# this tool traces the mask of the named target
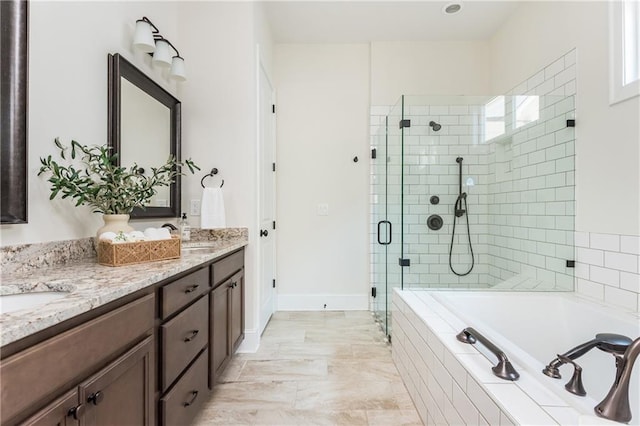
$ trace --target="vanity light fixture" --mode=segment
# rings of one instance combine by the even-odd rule
[[[161,35],[157,27],[146,17],[141,17],[143,18],[136,21],[136,27],[134,37],[133,46],[140,51],[152,55],[152,63],[157,66],[165,68],[170,68],[169,73],[170,78],[179,81],[186,81],[186,74],[184,60],[180,55],[178,51],[170,41]],[[176,55],[172,55],[172,49]]]

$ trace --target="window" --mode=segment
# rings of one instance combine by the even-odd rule
[[[497,96],[486,103],[484,108],[485,112],[485,141],[492,139],[505,133],[505,100],[504,96]]]
[[[636,96],[640,95],[640,6],[638,0],[611,0],[609,13],[610,51],[610,103],[614,104]]]
[[[539,119],[539,96],[524,96],[516,95],[514,97],[515,119],[515,128],[518,128]]]

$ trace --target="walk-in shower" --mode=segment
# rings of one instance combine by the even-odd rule
[[[371,119],[381,122],[371,141],[378,154],[371,161],[371,238],[372,264],[371,275],[374,310],[389,334],[390,293],[394,287],[406,289],[498,289],[537,291],[544,290],[572,291],[573,277],[574,183],[574,127],[567,127],[567,120],[574,120],[574,96],[521,94],[505,96],[439,97],[404,96],[385,113]]]

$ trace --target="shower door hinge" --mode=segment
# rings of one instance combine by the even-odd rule
[[[407,259],[399,258],[399,266],[404,267],[410,266],[410,259]]]
[[[276,281],[274,278],[272,281],[272,287],[275,288],[276,286]]]
[[[371,149],[371,157],[372,159],[376,159],[377,157],[377,150],[378,149],[375,148]]]
[[[401,129],[407,127],[407,128],[411,127],[411,120],[409,119],[401,119],[399,123],[399,128]]]
[[[372,287],[371,290],[371,295],[374,299],[376,296],[376,287]]]
[[[575,260],[566,260],[566,267],[569,268],[575,268]]]
[[[567,119],[566,122],[566,127],[575,127],[575,119]]]
[[[276,170],[276,163],[274,163],[276,162],[272,163],[272,171],[275,172]]]

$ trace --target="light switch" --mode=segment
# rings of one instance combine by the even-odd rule
[[[193,216],[200,216],[201,214],[201,200],[197,199],[193,200],[190,200],[190,215]]]
[[[327,203],[319,203],[317,207],[317,214],[320,216],[328,216],[329,214],[329,207]]]

